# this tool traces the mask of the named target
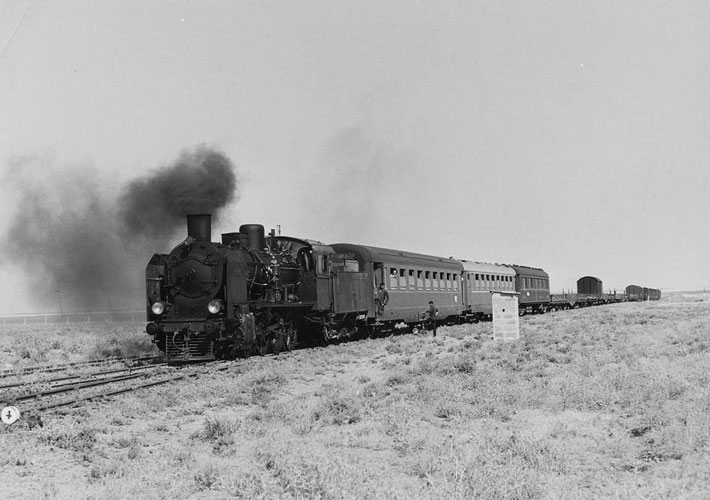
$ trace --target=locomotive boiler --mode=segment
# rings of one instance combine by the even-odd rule
[[[207,214],[187,215],[187,237],[168,254],[154,254],[146,267],[147,330],[156,345],[172,361],[200,361],[218,358],[230,359],[255,353],[279,352],[292,349],[296,342],[304,311],[313,308],[314,285],[303,272],[312,251],[312,245],[305,241],[270,234],[267,238],[262,225],[242,225],[238,233],[223,233],[221,243],[211,242],[211,216]]]

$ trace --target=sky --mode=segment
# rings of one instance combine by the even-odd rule
[[[599,277],[607,290],[633,284],[666,290],[695,290],[710,287],[710,236],[703,222],[710,218],[707,190],[710,185],[710,7],[705,1],[352,1],[168,1],[0,0],[0,232],[4,239],[46,244],[26,237],[41,229],[35,224],[18,225],[18,209],[27,210],[28,195],[39,203],[59,192],[57,210],[80,204],[87,177],[106,203],[116,203],[126,185],[174,162],[184,151],[206,146],[224,153],[235,166],[238,189],[213,227],[213,235],[237,230],[240,224],[259,223],[288,235],[330,243],[349,242],[487,262],[525,264],[547,270],[553,292],[576,288],[576,279],[588,275]],[[56,309],[56,300],[27,275],[45,273],[41,260],[35,267],[7,252],[0,259],[0,314]],[[182,230],[132,259],[138,291],[147,260],[156,252],[166,252],[184,236]],[[88,207],[107,214],[100,205],[86,204],[74,213],[80,222]]]

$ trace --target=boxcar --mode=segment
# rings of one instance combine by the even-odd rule
[[[643,288],[637,285],[628,285],[625,290],[626,291],[626,295],[629,301],[638,301],[643,300]]]
[[[577,293],[585,295],[592,295],[597,297],[601,297],[603,293],[603,288],[602,281],[598,278],[590,276],[586,276],[581,278],[577,281]]]
[[[369,298],[371,306],[368,312],[368,319],[394,324],[402,322],[412,324],[420,321],[420,314],[427,310],[429,300],[434,302],[439,311],[439,318],[443,321],[449,320],[454,321],[463,313],[462,287],[461,280],[463,268],[460,262],[453,259],[383,248],[350,244],[335,244],[331,247],[338,253],[353,255],[358,261],[360,270],[364,270],[369,273],[370,293]],[[376,290],[383,282],[389,296],[387,303],[380,310],[375,306]]]
[[[497,264],[474,262],[462,260],[463,272],[463,298],[465,305],[464,313],[467,320],[475,320],[490,319],[492,315],[492,292],[504,291],[515,292],[515,270],[510,267]]]

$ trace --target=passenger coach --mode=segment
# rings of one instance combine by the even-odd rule
[[[515,280],[516,274],[514,269],[508,266],[462,260],[463,274],[463,280],[464,300],[467,307],[465,312],[467,319],[476,321],[492,318],[492,292],[515,292]]]
[[[549,276],[543,269],[517,265],[510,265],[516,271],[516,290],[519,294],[519,310],[521,314],[530,313],[544,313],[548,308],[550,304],[550,293]]]
[[[334,251],[340,254],[353,255],[359,264],[359,268],[370,274],[368,281],[372,285],[368,288],[370,308],[368,312],[368,318],[374,317],[379,322],[396,324],[401,322],[414,323],[420,321],[420,314],[426,310],[431,299],[439,310],[439,317],[443,322],[449,318],[453,321],[461,315],[464,308],[461,299],[461,280],[462,266],[458,260],[383,248],[350,244],[332,244]],[[387,304],[378,312],[376,305],[376,291],[383,282],[389,296]]]

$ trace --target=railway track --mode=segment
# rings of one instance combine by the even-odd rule
[[[84,367],[89,367],[113,363],[138,363],[157,362],[161,360],[163,356],[126,356],[122,357],[111,357],[87,361],[66,363],[54,365],[42,365],[20,369],[0,370],[0,378],[18,377],[35,373],[49,373],[69,370],[70,369],[78,369]]]
[[[11,383],[0,384],[0,390],[24,388],[29,388],[39,386],[50,386],[54,388],[65,386],[75,385],[83,381],[101,379],[118,373],[135,372],[154,369],[158,367],[165,366],[165,363],[130,367],[79,374],[68,375],[46,379],[38,379],[18,381]]]
[[[230,366],[226,361],[197,367],[169,367],[165,364],[103,371],[85,375],[69,375],[39,382],[27,382],[12,384],[11,390],[0,394],[0,408],[12,409],[32,421],[41,421],[41,415],[50,410],[70,406],[76,406],[86,402],[104,399],[131,392],[173,382],[195,378],[215,372],[227,370]]]

